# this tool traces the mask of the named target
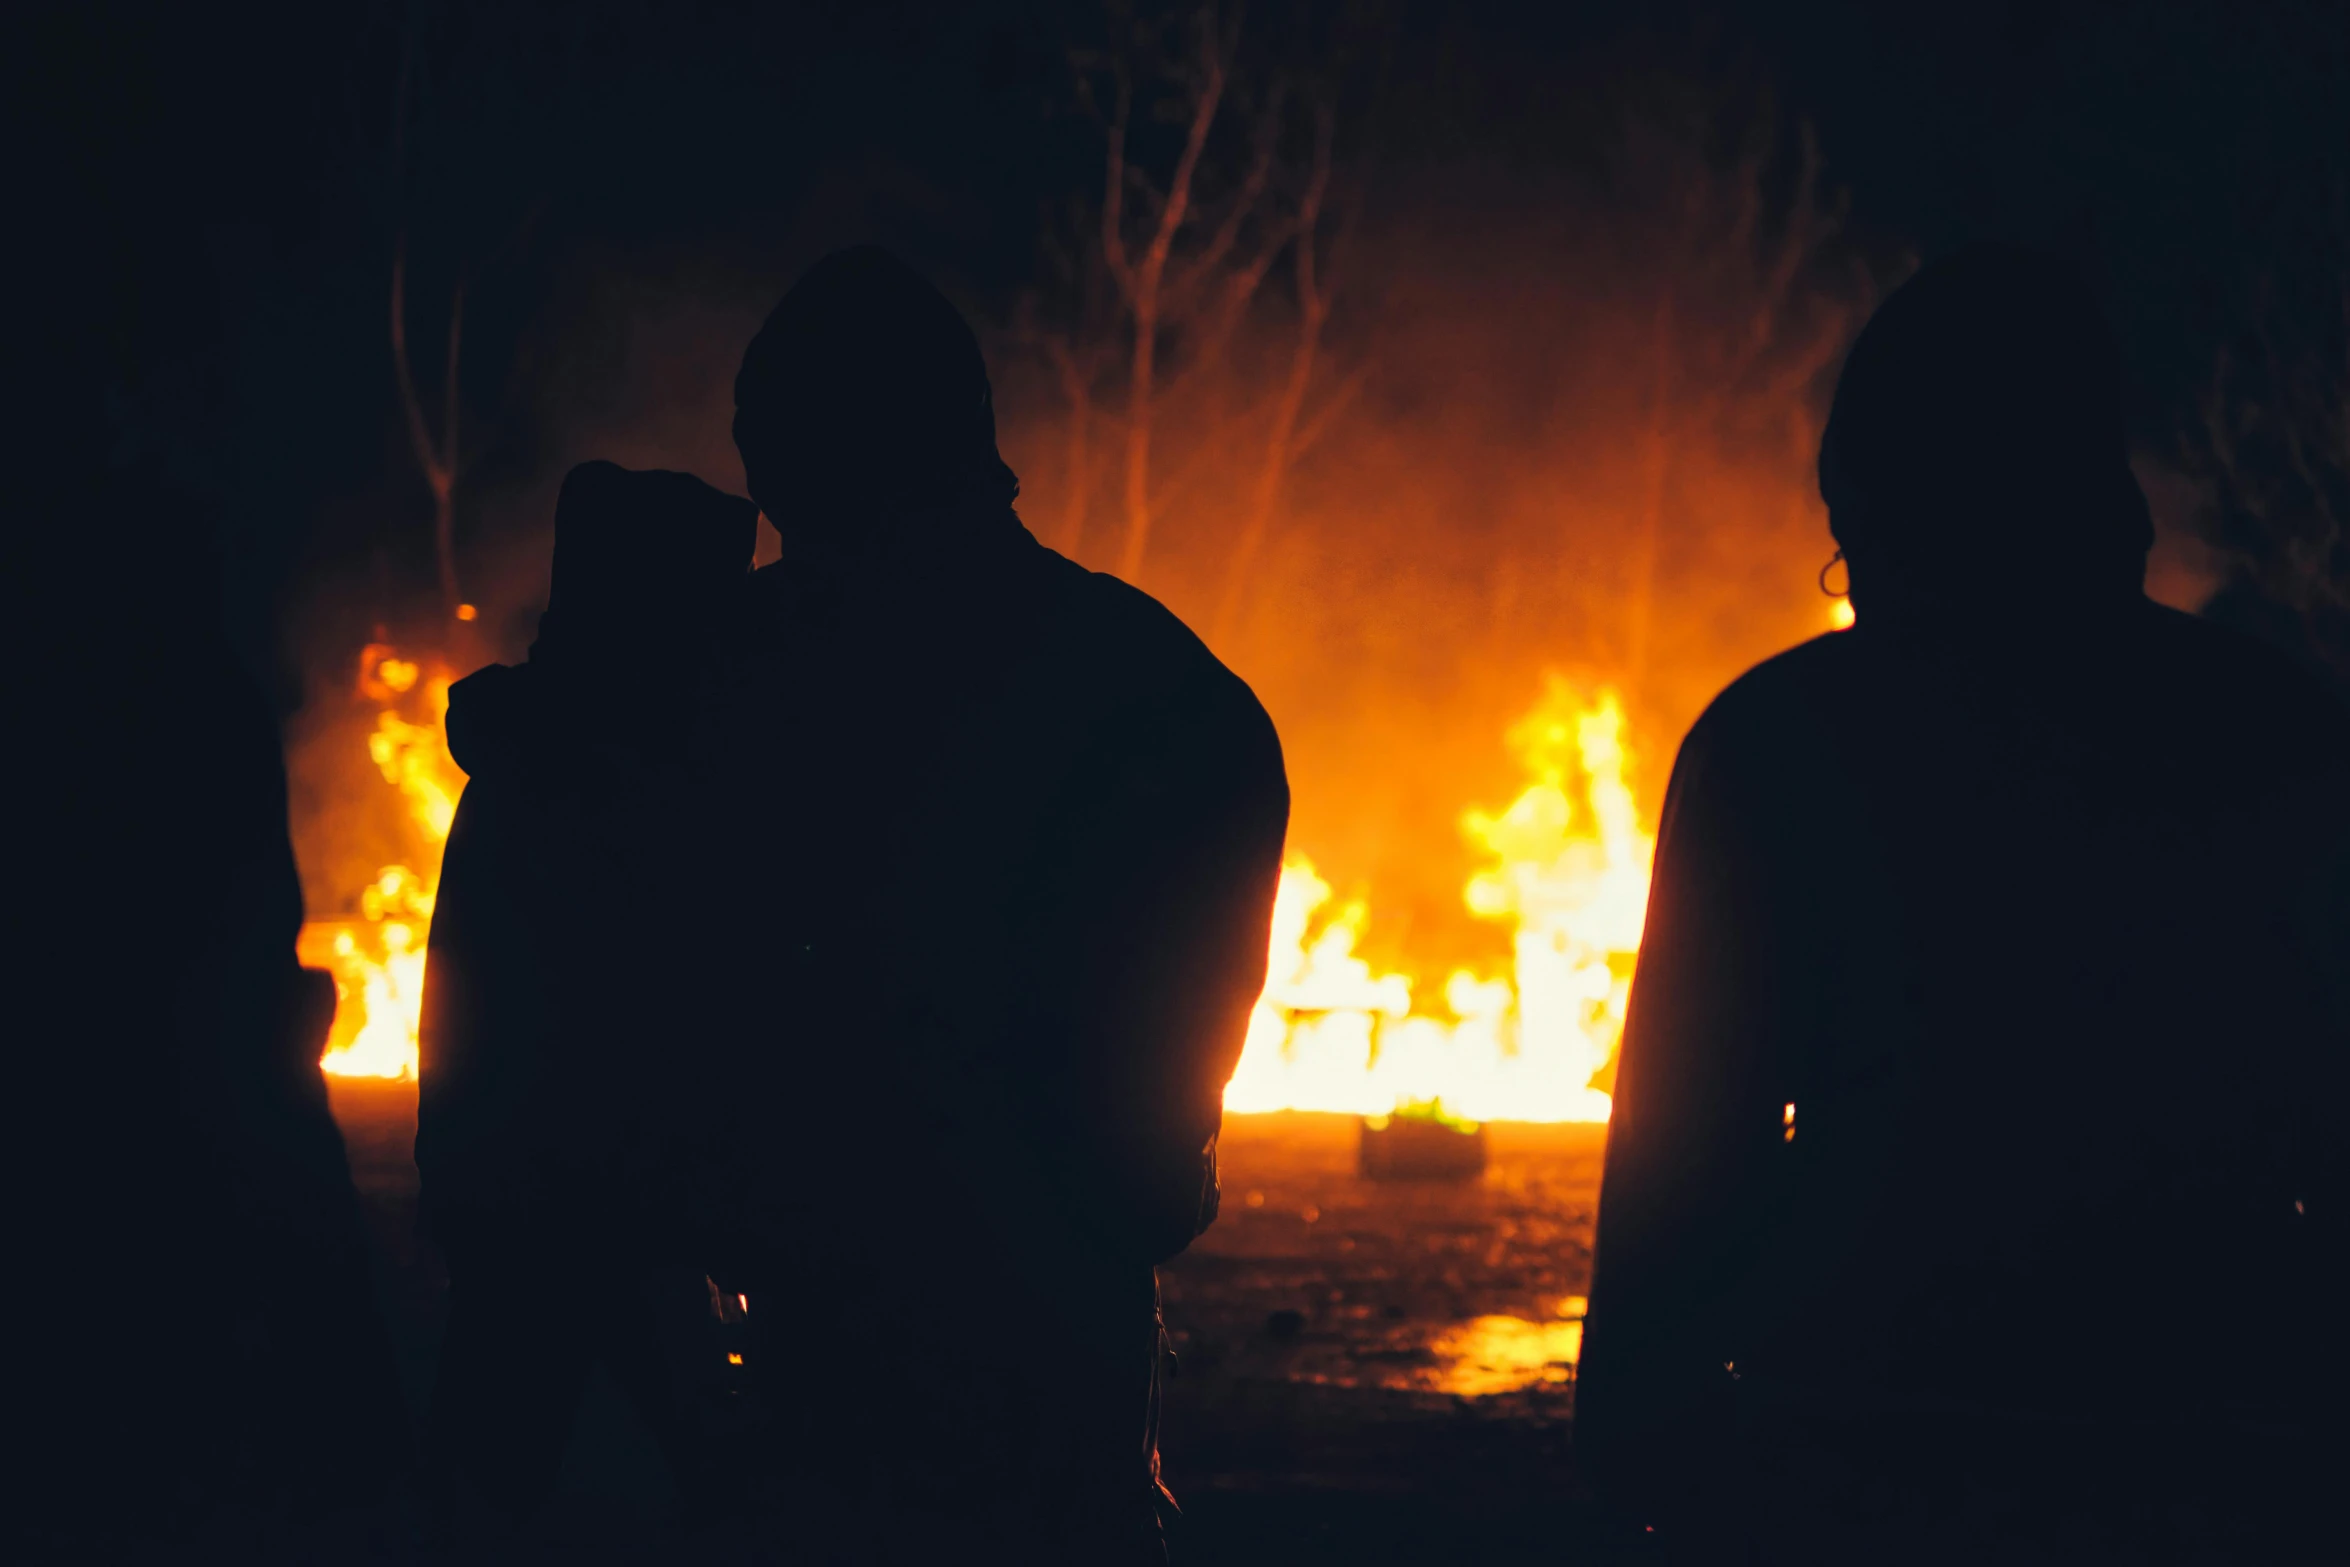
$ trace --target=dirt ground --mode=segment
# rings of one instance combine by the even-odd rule
[[[1186,1511],[1179,1560],[1211,1562],[1490,1562],[1590,1560],[1603,1542],[1571,1460],[1572,1370],[1587,1283],[1604,1133],[1594,1127],[1490,1126],[1491,1166],[1480,1180],[1445,1182],[1370,1182],[1356,1173],[1357,1123],[1350,1117],[1291,1114],[1229,1118],[1222,1146],[1224,1202],[1220,1223],[1162,1273],[1165,1312],[1180,1364],[1167,1393],[1163,1438],[1167,1479]]]
[[[1179,1564],[1611,1561],[1571,1458],[1573,1368],[1587,1283],[1603,1134],[1594,1127],[1489,1126],[1489,1170],[1467,1181],[1377,1182],[1357,1174],[1357,1123],[1350,1117],[1291,1114],[1230,1118],[1222,1146],[1224,1201],[1220,1223],[1162,1272],[1165,1313],[1180,1365],[1167,1390],[1162,1435],[1167,1479],[1185,1510],[1171,1541]],[[442,1278],[414,1228],[413,1092],[394,1085],[336,1083],[333,1098],[384,1261],[383,1288],[414,1407],[421,1414],[438,1340]],[[611,1540],[657,1517],[666,1499],[615,1395],[593,1391],[565,1470],[564,1507],[580,1536]]]

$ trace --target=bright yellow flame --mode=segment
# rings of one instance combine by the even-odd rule
[[[441,853],[464,782],[443,738],[450,681],[437,675],[423,682],[429,722],[412,722],[391,706],[381,709],[367,744],[371,758],[419,833],[426,857],[421,870],[398,864],[383,867],[360,894],[359,924],[309,926],[304,933],[304,961],[320,962],[334,974],[338,995],[337,1014],[320,1067],[332,1075],[393,1080],[415,1078],[429,924],[436,900]],[[362,659],[362,687],[380,698],[412,691],[421,679],[421,666],[372,646]]]
[[[407,810],[429,841],[436,846],[447,836],[462,782],[448,756],[443,732],[449,681],[437,678],[426,686],[434,715],[431,724],[412,724],[391,708],[380,711],[376,730],[369,738],[369,753],[386,780],[398,789]]]
[[[1829,622],[1832,630],[1846,630],[1856,623],[1856,613],[1848,597],[1838,597],[1831,601],[1829,612]]]
[[[1554,676],[1540,705],[1509,733],[1508,742],[1534,780],[1504,812],[1466,812],[1462,830],[1486,858],[1463,889],[1471,913],[1515,925],[1513,973],[1504,980],[1456,970],[1443,985],[1445,1017],[1415,1013],[1409,976],[1377,973],[1353,952],[1369,913],[1359,901],[1318,917],[1332,890],[1301,856],[1285,863],[1273,917],[1268,981],[1224,1103],[1235,1114],[1295,1108],[1380,1116],[1408,1104],[1438,1101],[1468,1120],[1605,1121],[1610,1096],[1589,1086],[1617,1048],[1648,896],[1655,837],[1636,820],[1621,699],[1609,689],[1588,696]]]

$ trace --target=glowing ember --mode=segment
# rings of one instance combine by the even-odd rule
[[[1487,858],[1464,888],[1471,913],[1515,924],[1513,973],[1501,979],[1456,970],[1442,987],[1444,1016],[1416,1012],[1410,976],[1377,974],[1353,952],[1369,913],[1357,902],[1323,915],[1331,890],[1305,859],[1293,857],[1284,867],[1272,928],[1270,976],[1224,1105],[1233,1113],[1301,1109],[1375,1115],[1430,1101],[1476,1120],[1605,1121],[1611,1100],[1591,1082],[1611,1060],[1619,1038],[1648,895],[1655,836],[1636,820],[1621,698],[1606,688],[1589,697],[1554,676],[1542,702],[1507,738],[1534,781],[1502,813],[1467,812],[1462,830]]]
[[[339,1006],[320,1067],[331,1075],[413,1080],[418,1070],[418,1037],[428,934],[440,868],[440,857],[464,782],[444,742],[449,680],[379,644],[363,651],[358,684],[362,695],[382,705],[368,746],[371,759],[411,820],[428,855],[419,869],[399,864],[384,866],[360,897],[360,919],[306,925],[298,948],[303,962],[330,970],[336,982]],[[429,722],[412,722],[397,706],[420,686]]]

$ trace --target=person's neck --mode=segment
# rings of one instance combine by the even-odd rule
[[[1933,633],[1993,625],[2025,634],[2057,633],[2079,625],[2102,623],[2144,605],[2143,564],[2114,561],[2057,569],[2043,562],[2039,575],[1957,576],[1944,571],[1908,572],[1884,565],[1854,567],[1850,600],[1860,623],[1876,628]]]
[[[778,562],[792,578],[809,583],[825,583],[853,591],[856,583],[868,581],[902,584],[909,578],[950,577],[966,572],[974,562],[997,551],[1020,530],[1008,511],[960,503],[802,515],[776,526],[781,548]]]

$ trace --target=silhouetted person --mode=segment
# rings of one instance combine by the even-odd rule
[[[781,1475],[813,1560],[1111,1562],[1159,1559],[1154,1399],[1162,1349],[1153,1271],[1213,1220],[1220,1103],[1261,984],[1288,799],[1277,736],[1252,694],[1157,602],[1039,546],[1011,510],[1017,483],[996,453],[989,382],[972,332],[938,291],[884,252],[860,249],[826,258],[789,292],[749,347],[737,383],[735,432],[753,497],[782,534],[783,559],[758,573],[728,668],[738,680],[718,771],[736,791],[702,812],[724,843],[704,858],[726,872],[698,921],[712,941],[703,974],[737,982],[731,1019],[709,1029],[708,1146],[725,1151],[726,1281],[747,1290],[764,1376],[798,1424]]]
[[[451,1312],[433,1399],[430,1452],[445,1523],[459,1531],[518,1521],[551,1493],[591,1369],[603,1363],[659,1443],[688,1506],[712,1503],[713,1461],[699,1451],[694,1328],[709,1317],[705,1271],[680,1232],[664,1085],[678,1046],[679,990],[696,982],[670,936],[699,912],[680,888],[679,819],[689,812],[690,734],[717,643],[715,628],[747,588],[758,510],[689,476],[588,463],[568,474],[558,501],[550,602],[526,664],[484,669],[453,686],[447,727],[453,756],[469,775],[448,841],[431,934],[417,1149],[423,1210],[448,1262]]]
[[[1610,1134],[1587,1351],[1578,1396],[1578,1443],[1630,1514],[1702,1560],[2306,1560],[2303,1533],[2338,1481],[2324,1454],[2341,1422],[2345,1076],[2350,1013],[2350,716],[2304,673],[2253,643],[2148,602],[2138,590],[2151,527],[2125,458],[2116,355],[2083,288],[2055,263],[1989,250],[1933,265],[1889,299],[1850,351],[1821,450],[1820,476],[1859,622],[1757,667],[1716,700],[1685,741],[1669,790]]]
[[[0,1556],[16,1561],[259,1558],[257,1541],[308,1542],[321,1515],[379,1501],[404,1472],[409,1438],[354,1190],[318,1066],[334,1002],[331,980],[296,965],[302,898],[291,846],[276,714],[227,635],[220,546],[236,473],[230,348],[203,228],[237,146],[199,101],[234,80],[203,32],[93,11],[46,17],[15,107],[43,118],[20,220],[45,238],[26,250],[44,306],[10,354],[18,398],[8,521],[13,833],[5,1157],[8,1458],[0,1485]]]
[[[46,1542],[19,1559],[113,1559],[134,1540],[237,1540],[270,1515],[316,1518],[380,1503],[408,1472],[410,1431],[375,1293],[361,1212],[318,1064],[336,1003],[331,979],[298,966],[294,943],[303,915],[275,717],[218,628],[201,499],[139,464],[107,475],[74,523],[121,533],[164,515],[199,533],[195,548],[162,547],[108,571],[103,613],[116,644],[73,668],[75,699],[42,762],[64,786],[37,819],[42,843],[18,894],[38,914],[11,1052],[9,1209],[11,1490],[6,1524]],[[82,645],[51,641],[69,659]]]

